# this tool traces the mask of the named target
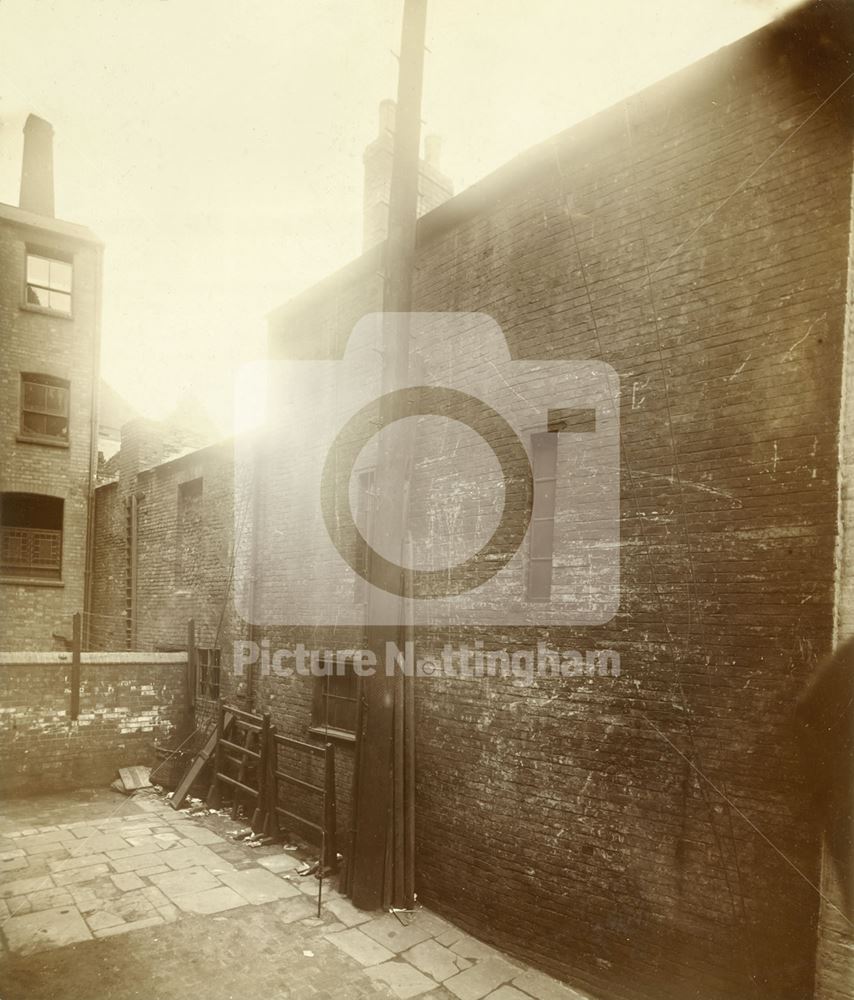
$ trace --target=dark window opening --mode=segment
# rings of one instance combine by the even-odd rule
[[[1,493],[0,498],[0,575],[52,579],[61,579],[62,556],[63,499],[41,495],[21,493]]]
[[[21,391],[20,430],[23,435],[67,442],[69,423],[69,385],[67,381],[44,375],[25,373],[21,375]]]
[[[197,681],[197,693],[198,697],[215,700],[220,698],[221,649],[217,648],[196,648]]]
[[[68,315],[71,315],[72,266],[69,261],[61,260],[35,253],[28,253],[26,259],[26,303]]]
[[[335,663],[331,666],[329,676],[315,678],[312,712],[312,729],[319,731],[328,730],[355,734],[358,691],[358,679],[353,666],[352,658],[347,658],[343,665],[343,673],[337,674],[338,667]]]

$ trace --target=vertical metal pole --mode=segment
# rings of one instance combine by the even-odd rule
[[[384,324],[381,423],[385,426],[407,415],[398,401],[385,399],[388,393],[407,384],[409,365],[409,328],[401,316],[411,311],[417,213],[422,91],[427,0],[404,0],[394,151],[389,211],[389,231],[385,246],[383,312],[394,319]],[[384,907],[392,903],[392,832],[395,825],[393,785],[394,733],[393,729],[394,679],[385,674],[385,644],[389,639],[402,646],[402,625],[390,629],[371,626],[373,621],[402,621],[400,597],[370,587],[368,605],[368,646],[376,652],[380,668],[373,677],[364,679],[364,715],[355,785],[360,793],[353,805],[355,833],[352,863],[352,901],[363,910]],[[407,520],[406,508],[408,461],[400,445],[382,448],[377,466],[373,548],[382,551],[400,551]]]
[[[81,673],[81,651],[82,645],[81,614],[78,612],[73,615],[72,661],[71,668],[70,691],[70,716],[71,720],[77,720],[79,716]]]
[[[138,544],[138,496],[134,493],[130,499],[130,515],[131,519],[130,532],[130,649],[136,649],[138,642],[137,612]]]

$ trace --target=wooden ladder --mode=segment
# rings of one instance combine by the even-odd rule
[[[247,799],[254,804],[250,825],[255,832],[261,832],[266,825],[267,801],[268,756],[270,748],[270,715],[261,716],[240,710],[232,706],[220,705],[216,733],[213,774],[207,800],[211,808],[219,808],[223,798],[223,785],[228,786],[232,803],[232,817],[237,818],[239,808]]]

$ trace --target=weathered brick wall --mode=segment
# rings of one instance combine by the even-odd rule
[[[839,493],[841,530],[838,545],[836,588],[836,643],[844,642],[854,634],[854,501],[854,350],[854,209],[854,190],[852,190],[850,248],[847,286],[848,290],[841,416]],[[822,901],[820,905],[816,970],[815,1000],[848,1000],[854,993],[854,930],[843,915],[841,888],[825,851],[821,873]]]
[[[540,639],[560,648],[614,648],[622,654],[621,678],[539,682],[529,689],[502,682],[435,680],[418,684],[418,889],[420,898],[481,935],[565,978],[613,997],[802,998],[812,993],[819,847],[801,812],[801,782],[789,726],[791,705],[832,638],[838,423],[851,177],[850,126],[838,88],[849,71],[835,46],[845,25],[821,24],[825,5],[751,37],[557,137],[424,218],[419,225],[416,309],[485,311],[499,321],[515,358],[602,359],[614,366],[622,381],[622,604],[612,623],[597,629],[418,633],[422,650],[481,637],[489,648],[530,648]],[[271,353],[292,357],[338,356],[355,320],[378,305],[375,259],[370,255],[272,316]],[[308,725],[309,697],[294,694],[299,682],[270,681],[293,725]],[[311,646],[351,645],[340,632],[291,631]]]
[[[137,765],[155,766],[154,743],[167,741],[183,723],[186,662],[185,654],[83,653],[81,667],[80,710],[78,720],[69,719],[70,701],[71,655],[67,653],[1,653],[0,658],[0,794],[8,797],[107,784],[115,778],[118,767]]]
[[[224,697],[243,699],[245,688],[230,682],[231,634],[242,635],[240,628],[233,623],[234,611],[230,597],[233,573],[233,448],[229,441],[141,471],[122,455],[120,479],[96,489],[95,558],[90,638],[93,650],[127,648],[126,579],[128,559],[127,530],[127,504],[132,493],[137,497],[137,546],[136,603],[132,615],[131,648],[141,650],[186,649],[188,620],[194,619],[197,646],[221,647],[223,657]],[[203,724],[209,719],[213,706],[201,698],[197,706],[198,722]],[[152,454],[143,442],[136,442],[135,453]]]
[[[3,490],[44,494],[64,499],[62,579],[23,583],[12,577],[0,579],[0,648],[8,650],[64,649],[66,644],[55,636],[70,637],[71,614],[83,610],[86,535],[89,492],[92,400],[93,383],[97,376],[96,340],[100,273],[100,247],[59,232],[50,232],[0,218],[0,328],[3,337],[0,358],[0,482]],[[68,448],[19,440],[20,377],[22,372],[45,374],[70,381],[70,414]],[[73,318],[48,315],[22,308],[27,247],[73,255]]]

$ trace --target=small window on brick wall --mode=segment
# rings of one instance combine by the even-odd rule
[[[8,492],[0,494],[0,575],[24,577],[38,579],[61,579],[62,554],[63,499],[33,494]]]
[[[22,373],[21,378],[20,403],[20,431],[23,436],[61,442],[68,442],[69,418],[69,385],[67,381],[40,374]]]
[[[216,701],[220,695],[221,652],[219,648],[202,648],[196,649],[197,663],[197,696]]]
[[[355,733],[356,726],[358,679],[351,659],[347,658],[342,673],[332,673],[327,677],[315,677],[314,682],[314,693],[312,711],[312,729],[317,731],[326,730],[350,734]]]
[[[72,308],[72,264],[67,260],[62,260],[35,252],[28,252],[26,258],[26,304],[48,309],[54,312],[70,315]]]

